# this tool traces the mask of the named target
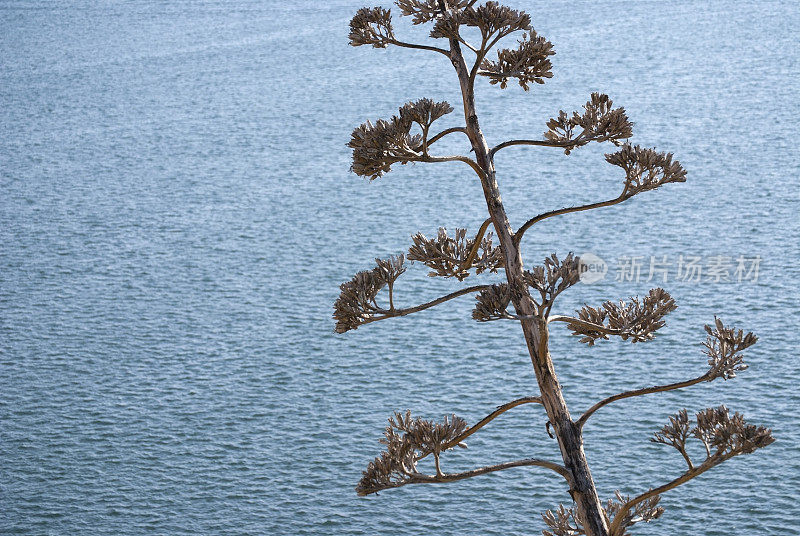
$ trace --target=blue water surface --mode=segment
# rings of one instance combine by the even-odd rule
[[[422,51],[348,47],[348,21],[361,3],[295,1],[2,0],[0,8],[0,534],[527,535],[541,533],[541,512],[569,500],[563,480],[546,470],[525,467],[442,486],[412,486],[358,499],[353,489],[367,463],[382,447],[376,442],[391,411],[408,408],[430,419],[454,412],[473,423],[504,401],[538,392],[519,328],[512,322],[474,323],[469,296],[421,313],[334,335],[331,314],[339,284],[380,257],[407,249],[413,232],[434,233],[439,226],[477,228],[486,216],[480,184],[463,163],[400,166],[372,184],[350,173],[346,143],[353,127],[369,118],[389,117],[405,101],[425,97],[460,104],[455,74],[445,57]],[[688,180],[613,207],[546,220],[525,235],[524,261],[531,266],[552,252],[594,253],[608,262],[609,272],[602,282],[574,287],[557,305],[560,313],[665,286],[680,304],[654,343],[632,345],[612,340],[587,349],[557,325],[552,336],[553,359],[574,415],[616,391],[695,377],[705,371],[702,326],[716,315],[761,337],[746,358],[752,367],[733,380],[619,402],[598,412],[586,427],[586,450],[601,496],[638,493],[676,477],[683,469],[679,454],[647,440],[677,409],[725,405],[772,429],[778,441],[764,450],[740,457],[663,496],[664,518],[635,528],[635,535],[796,535],[800,496],[797,285],[800,278],[800,168],[797,155],[798,80],[797,3],[788,1],[513,2],[531,12],[535,29],[555,44],[554,78],[528,92],[478,82],[477,107],[489,142],[541,136],[549,116],[579,108],[593,91],[606,91],[635,121],[635,143],[672,151],[688,171]],[[550,209],[616,197],[622,176],[602,156],[614,147],[590,146],[569,155],[547,148],[513,147],[497,154],[498,179],[512,225]],[[444,463],[450,472],[523,457],[560,458],[540,407],[522,406],[496,420]],[[761,259],[758,276],[724,282],[678,280],[678,257]],[[458,282],[427,278],[427,268],[414,264],[395,287],[401,305],[417,304],[460,287]],[[642,262],[641,278],[616,282],[616,269],[635,256]],[[421,42],[426,31],[397,20],[396,33]],[[665,258],[672,270],[649,281],[650,260]],[[439,153],[467,153],[465,141],[453,135]],[[501,280],[501,275],[473,276],[463,284]],[[456,112],[441,120],[443,127],[460,124]]]

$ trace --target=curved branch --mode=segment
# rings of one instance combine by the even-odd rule
[[[422,156],[418,158],[409,159],[408,161],[414,161],[430,163],[445,162],[457,161],[464,162],[472,168],[480,178],[483,178],[485,174],[481,167],[473,160],[465,156],[457,155],[451,156],[442,156],[438,157],[430,156]]]
[[[449,128],[437,134],[427,141],[428,146],[429,146],[449,134],[457,132],[461,132],[467,134],[466,127],[452,127],[454,128]]]
[[[638,389],[624,392],[608,397],[595,404],[580,417],[576,423],[577,427],[581,429],[590,416],[599,409],[606,405],[619,400],[636,396],[679,389],[691,386],[705,381],[709,381],[710,377],[709,372],[691,380],[664,385]],[[687,460],[690,465],[692,464]]]
[[[473,246],[467,257],[459,268],[459,271],[463,272],[468,270],[471,267],[480,247],[482,239],[485,233],[492,221],[491,218],[487,218],[483,223],[475,237]]]
[[[523,397],[497,407],[497,409],[485,417],[480,421],[466,430],[460,435],[442,446],[442,450],[446,450],[454,447],[486,425],[501,414],[517,406],[529,403],[534,403],[543,404],[541,397]]]
[[[688,470],[678,477],[668,483],[641,494],[622,505],[613,520],[609,528],[609,536],[621,536],[620,529],[625,516],[636,504],[668,491],[698,476],[727,459],[725,456],[724,459],[713,462],[708,461],[697,467]]]
[[[426,303],[416,306],[408,308],[391,310],[379,309],[375,309],[374,313],[383,316],[373,316],[363,321],[362,324],[365,324],[384,319],[393,317],[404,316],[430,308],[460,296],[471,293],[480,291],[491,287],[491,285],[475,285],[451,293]]]
[[[616,198],[605,201],[578,206],[564,208],[543,213],[529,220],[520,227],[514,235],[515,244],[518,246],[524,233],[532,226],[542,220],[555,216],[609,206],[617,204],[627,199],[623,194]]]
[[[397,39],[391,38],[389,42],[394,45],[407,48],[432,51],[437,52],[443,54],[449,58],[451,56],[447,50],[436,47],[424,45],[408,43],[396,40]]]
[[[520,145],[539,146],[562,148],[571,148],[580,145],[588,144],[593,139],[582,139],[579,137],[575,139],[561,142],[560,141],[540,140],[510,140],[502,143],[494,147],[490,150],[490,157],[493,158],[496,152],[507,147]]]

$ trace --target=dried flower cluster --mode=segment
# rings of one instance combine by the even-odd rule
[[[552,118],[547,122],[548,131],[543,134],[547,140],[563,145],[565,149],[565,154],[569,154],[574,148],[585,145],[593,141],[599,142],[608,141],[618,144],[620,140],[630,138],[632,134],[632,124],[628,119],[624,108],[612,108],[613,102],[607,95],[594,92],[584,107],[583,113],[573,112],[571,117],[561,109],[557,118]],[[580,127],[580,132],[575,133],[575,127]]]
[[[409,120],[394,116],[389,120],[378,120],[374,125],[369,120],[353,130],[348,147],[353,149],[353,163],[351,168],[354,173],[372,179],[380,177],[391,170],[391,165],[399,162],[403,164],[419,156],[415,149],[420,146],[422,139],[419,135],[409,135],[412,124]]]
[[[686,453],[686,442],[692,436],[703,444],[707,456],[703,464],[709,466],[714,466],[736,455],[751,453],[772,443],[774,439],[769,428],[748,424],[740,413],[730,416],[728,408],[723,405],[716,408],[708,408],[697,413],[695,426],[691,427],[686,410],[682,410],[670,418],[670,422],[654,435],[651,441],[668,445],[674,447],[684,456],[691,470],[694,466]]]
[[[548,510],[543,513],[542,517],[545,523],[551,530],[543,530],[543,536],[581,536],[586,534],[582,527],[583,525],[578,519],[577,515],[573,507],[567,508],[560,504],[555,512]]]
[[[540,301],[534,300],[541,309],[549,309],[558,295],[565,290],[580,281],[580,259],[570,252],[561,262],[554,252],[550,257],[545,258],[543,266],[537,266],[531,271],[525,271],[523,275],[525,283],[540,294]]]
[[[549,510],[543,513],[542,517],[545,523],[551,530],[543,530],[544,536],[582,536],[586,534],[582,523],[579,519],[574,507],[565,508],[562,504],[555,512]],[[649,522],[658,518],[663,514],[664,509],[658,505],[661,496],[657,495],[637,504],[625,513],[620,525],[620,531],[614,536],[629,536],[625,529],[639,522]],[[608,518],[613,519],[617,516],[624,505],[630,501],[630,497],[621,495],[619,491],[615,491],[615,499],[609,499],[603,508]]]
[[[481,70],[478,74],[489,77],[491,84],[500,84],[501,88],[506,89],[509,78],[516,78],[520,86],[527,92],[530,83],[544,84],[544,79],[552,77],[550,56],[555,54],[552,44],[543,37],[537,35],[535,31],[531,30],[524,34],[516,49],[504,49],[498,50],[498,58],[496,62],[485,60],[481,63]]]
[[[377,266],[373,269],[359,272],[349,281],[344,283],[340,286],[341,292],[339,297],[334,304],[334,312],[333,316],[336,321],[335,332],[342,333],[357,328],[368,320],[375,314],[383,310],[376,303],[376,296],[385,285],[393,285],[395,280],[406,270],[403,266],[404,256],[400,255],[386,260],[376,259]]]
[[[404,16],[413,16],[412,22],[416,25],[431,21],[442,15],[442,11],[437,0],[397,0],[396,3]],[[448,7],[450,11],[459,11],[475,3],[475,0],[449,0]]]
[[[630,536],[625,529],[639,522],[649,522],[659,518],[664,513],[664,508],[659,506],[660,499],[660,495],[659,494],[637,503],[629,510],[623,514],[620,526],[620,531],[613,536]],[[604,509],[609,519],[614,519],[619,514],[621,510],[631,499],[629,496],[623,496],[619,491],[615,491],[615,499],[609,499],[604,507]]]
[[[481,238],[478,245],[474,239],[467,238],[466,229],[456,228],[454,237],[449,237],[445,228],[440,228],[436,237],[431,239],[419,233],[412,236],[413,244],[408,251],[408,259],[412,261],[419,261],[433,270],[429,276],[454,277],[460,281],[468,277],[473,267],[478,275],[486,271],[496,273],[498,269],[503,267],[503,260],[502,253],[499,247],[493,247],[491,234]]]
[[[405,104],[400,110],[400,117],[405,120],[417,123],[425,132],[434,121],[453,111],[452,107],[447,101],[440,102],[436,102],[430,99],[424,98],[419,100]]]
[[[393,41],[394,37],[391,21],[391,11],[380,7],[369,8],[365,7],[358,10],[356,14],[351,20],[349,37],[350,45],[354,46],[371,45],[375,48],[384,48]]]
[[[374,179],[390,171],[392,164],[399,162],[403,164],[420,159],[425,155],[420,153],[424,148],[424,142],[429,128],[434,121],[454,110],[447,102],[435,102],[430,99],[422,99],[406,104],[399,109],[399,116],[394,116],[389,120],[379,120],[374,123],[367,121],[353,130],[348,146],[353,150],[353,158],[352,171],[359,175]],[[419,124],[424,136],[409,133],[414,123]]]
[[[418,460],[432,453],[437,459],[437,473],[438,471],[438,454],[446,449],[448,444],[459,437],[467,427],[466,421],[454,415],[444,417],[441,423],[412,417],[408,410],[405,414],[399,412],[389,419],[389,423],[380,442],[386,446],[385,450],[369,464],[356,488],[357,493],[362,496],[389,488],[398,487],[412,482],[414,476],[419,474],[416,469]]]
[[[710,367],[709,376],[709,381],[721,377],[726,380],[736,377],[736,372],[747,369],[748,365],[744,363],[741,352],[756,343],[758,339],[752,332],[745,333],[741,330],[737,331],[731,328],[725,328],[719,319],[715,319],[715,328],[706,324],[705,329],[708,334],[707,340],[703,344],[705,348],[705,353],[709,356],[708,363]]]
[[[637,297],[632,297],[630,302],[621,301],[617,303],[609,301],[596,308],[586,305],[578,311],[578,318],[567,323],[574,335],[581,336],[580,342],[586,343],[591,347],[599,339],[608,339],[608,335],[618,335],[624,340],[630,339],[633,343],[653,340],[656,331],[665,325],[664,316],[677,308],[673,298],[662,288],[651,289],[648,295],[641,300]]]
[[[430,34],[432,38],[460,39],[459,29],[462,26],[473,27],[479,29],[484,45],[493,39],[499,39],[519,30],[530,30],[531,19],[527,13],[509,8],[491,0],[474,9],[471,1],[462,9],[451,9],[439,16]],[[464,1],[458,3],[463,5]]]
[[[623,168],[626,172],[625,185],[622,196],[626,199],[644,191],[653,190],[667,183],[686,182],[686,172],[682,167],[679,161],[672,161],[672,153],[659,153],[652,149],[625,144],[619,152],[604,155],[606,159],[610,164]]]
[[[506,310],[510,302],[510,298],[509,288],[507,283],[503,283],[493,285],[487,289],[482,290],[476,297],[477,302],[472,313],[472,318],[480,322],[490,321],[505,318],[507,314]]]

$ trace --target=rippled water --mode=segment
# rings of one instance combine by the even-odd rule
[[[458,103],[455,78],[445,59],[422,52],[347,47],[347,23],[359,2],[164,2],[134,1],[2,1],[0,7],[0,532],[6,534],[535,534],[543,528],[539,513],[568,499],[563,483],[546,471],[518,469],[444,486],[409,487],[362,499],[352,491],[363,467],[381,448],[376,441],[390,411],[407,408],[431,418],[454,412],[473,422],[504,401],[537,391],[517,325],[471,322],[469,297],[432,310],[335,336],[330,313],[339,285],[378,256],[403,251],[416,231],[432,234],[438,226],[477,228],[485,213],[478,183],[460,163],[401,167],[371,184],[347,172],[349,130],[367,118],[386,117],[407,100],[426,97]],[[689,182],[638,197],[625,205],[548,220],[526,235],[525,262],[532,264],[551,252],[594,252],[613,268],[601,284],[579,286],[561,300],[560,309],[646,292],[655,282],[615,282],[612,270],[621,256],[658,256],[761,256],[758,281],[719,283],[663,282],[680,304],[660,338],[648,345],[601,344],[589,350],[556,329],[552,349],[573,413],[620,389],[681,380],[704,371],[702,326],[715,314],[762,337],[747,358],[752,367],[734,380],[618,403],[599,412],[587,428],[587,453],[602,496],[638,492],[680,474],[681,457],[646,440],[673,411],[722,403],[773,429],[778,442],[754,455],[739,458],[664,496],[665,516],[635,534],[796,534],[799,510],[797,300],[800,184],[796,145],[798,102],[797,8],[794,2],[511,2],[532,12],[535,28],[555,44],[554,79],[528,93],[480,84],[478,106],[489,141],[540,135],[553,112],[578,108],[595,89],[608,92],[636,123],[635,142],[673,151],[689,171]],[[588,147],[569,156],[535,148],[511,148],[498,154],[499,181],[513,224],[548,209],[617,196],[620,176],[602,160],[603,147]],[[545,435],[542,409],[522,407],[501,417],[452,458],[450,471],[532,455],[558,460],[557,445]],[[425,277],[425,267],[414,266],[397,285],[398,302],[418,304],[458,286]],[[459,139],[446,150],[463,151]]]

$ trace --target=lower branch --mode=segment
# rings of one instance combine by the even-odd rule
[[[410,484],[420,484],[443,483],[453,482],[489,473],[517,467],[534,466],[540,466],[551,470],[564,477],[567,482],[571,482],[571,476],[566,468],[556,463],[544,460],[536,459],[523,459],[479,468],[468,471],[456,473],[443,473],[439,475],[431,475],[420,473],[412,473],[402,480],[390,482],[378,489],[361,492],[358,494],[363,495],[375,493],[384,489],[398,488]]]
[[[682,475],[667,483],[639,495],[622,505],[613,520],[609,529],[609,536],[622,536],[621,525],[627,513],[638,504],[653,497],[661,494],[687,482],[729,458],[725,457],[715,461],[711,458],[701,465],[695,468],[687,470]]]

